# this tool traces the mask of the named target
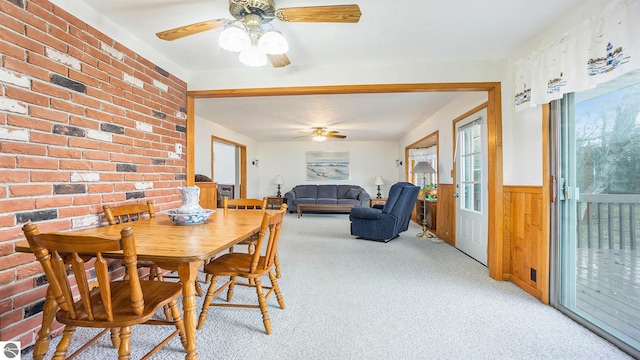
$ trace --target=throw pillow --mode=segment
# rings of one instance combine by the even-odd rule
[[[350,199],[358,199],[359,193],[360,195],[360,190],[355,188],[352,188],[347,192],[346,197]]]

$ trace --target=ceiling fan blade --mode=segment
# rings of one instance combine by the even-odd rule
[[[171,41],[202,32],[222,27],[225,25],[225,21],[220,19],[215,20],[210,20],[192,24],[168,30],[156,33],[157,37],[163,40]]]
[[[342,139],[346,138],[346,135],[342,135],[333,133],[334,132],[330,132],[325,134],[325,136],[328,138],[338,138]]]
[[[302,7],[284,8],[276,10],[276,17],[282,21],[293,22],[328,22],[351,23],[356,23],[360,20],[361,12],[358,5],[351,5],[316,6],[308,7]]]
[[[272,55],[267,54],[267,56],[273,67],[276,68],[284,67],[290,64],[290,61],[286,54]]]

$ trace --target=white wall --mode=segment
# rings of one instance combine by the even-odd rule
[[[195,152],[194,166],[196,174],[204,174],[210,176],[211,172],[211,136],[219,137],[232,142],[246,146],[247,152],[247,160],[249,164],[247,168],[247,197],[258,197],[259,179],[258,168],[250,165],[251,160],[259,156],[259,143],[252,139],[241,134],[237,133],[219,125],[201,117],[196,116],[195,123],[195,132],[194,136]]]
[[[330,139],[322,143],[317,143],[312,141],[280,142],[260,142],[260,164],[259,168],[260,186],[260,197],[275,195],[278,187],[272,183],[276,175],[281,175],[286,183],[281,188],[282,194],[299,184],[352,184],[359,185],[366,189],[373,198],[377,194],[377,187],[372,184],[376,175],[381,175],[385,181],[385,185],[381,187],[381,192],[386,196],[390,185],[398,181],[398,175],[395,165],[395,159],[400,156],[397,151],[397,142],[373,142]],[[306,151],[348,151],[350,160],[350,179],[342,181],[316,182],[306,180]]]

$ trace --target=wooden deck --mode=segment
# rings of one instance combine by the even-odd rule
[[[576,254],[576,307],[587,314],[580,314],[592,322],[602,322],[612,329],[628,336],[640,343],[640,253],[635,250],[617,250],[578,248]]]

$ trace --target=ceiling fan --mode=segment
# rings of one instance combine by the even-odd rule
[[[358,23],[361,13],[359,6],[354,4],[348,5],[337,5],[283,8],[277,9],[273,0],[229,0],[229,11],[236,20],[224,19],[217,19],[200,22],[156,33],[159,39],[170,41],[213,29],[224,27],[219,40],[221,47],[226,50],[240,52],[240,61],[251,66],[261,66],[265,64],[267,58],[275,68],[289,65],[290,61],[287,56],[288,46],[285,38],[269,24],[274,18],[288,22],[319,22]]]
[[[343,135],[339,134],[339,131],[327,131],[325,127],[314,127],[312,133],[312,139],[317,142],[322,142],[326,140],[328,138],[333,138],[342,139],[346,138],[346,135]]]

